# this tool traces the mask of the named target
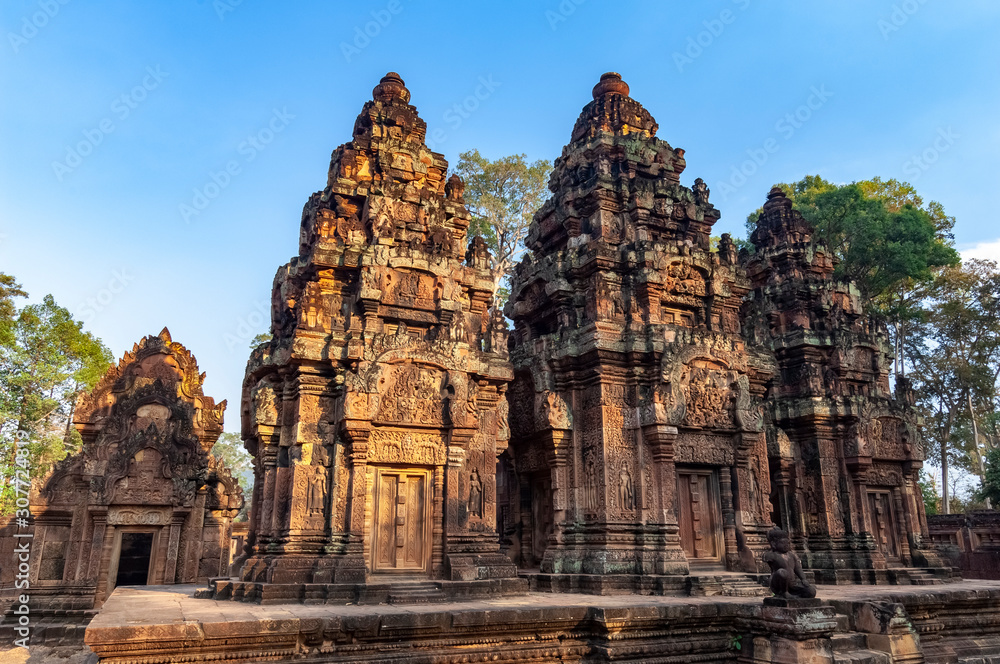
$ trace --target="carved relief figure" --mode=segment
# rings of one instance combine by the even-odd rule
[[[468,514],[481,518],[483,515],[483,484],[480,478],[477,470],[473,469],[470,478],[470,493],[468,503]]]
[[[627,510],[633,510],[636,508],[635,495],[635,489],[632,476],[625,464],[622,464],[619,474],[619,504],[622,509]]]

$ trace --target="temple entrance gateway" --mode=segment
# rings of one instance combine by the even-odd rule
[[[900,555],[899,538],[897,530],[892,495],[889,490],[874,490],[868,492],[869,507],[872,521],[873,534],[879,549],[890,563],[900,563]]]
[[[154,536],[154,532],[124,532],[121,536],[121,542],[117,568],[115,587],[126,585],[148,585],[151,555]]]
[[[374,539],[372,572],[387,572],[424,573],[428,571],[428,554],[431,548],[429,524],[430,473],[423,469],[379,469],[377,474]]]
[[[709,468],[689,468],[677,467],[677,493],[678,519],[682,547],[690,565],[714,566],[723,564],[724,549],[721,538],[722,524],[717,471]]]

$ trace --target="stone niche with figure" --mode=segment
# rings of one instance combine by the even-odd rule
[[[680,184],[685,154],[656,136],[658,125],[617,74],[606,74],[594,89],[550,178],[551,197],[535,216],[526,240],[527,253],[515,270],[506,314],[514,323],[511,359],[516,377],[509,388],[511,443],[500,464],[507,503],[501,528],[506,550],[521,567],[536,571],[532,582],[540,589],[673,592],[686,583],[681,574],[718,569],[761,573],[771,510],[767,498],[770,489],[761,401],[774,364],[766,354],[749,352],[741,335],[740,304],[750,287],[728,234],[713,251],[709,233],[720,216],[700,178],[690,188]]]
[[[377,85],[354,125],[353,139],[333,151],[326,187],[310,197],[303,210],[298,255],[277,271],[272,292],[272,339],[255,350],[248,364],[243,395],[243,437],[255,460],[256,480],[246,554],[239,581],[216,583],[214,595],[254,601],[393,601],[389,588],[405,581],[422,592],[467,596],[526,589],[510,560],[500,553],[496,531],[496,463],[508,440],[506,387],[512,373],[506,359],[506,332],[502,317],[490,313],[494,290],[488,250],[482,238],[467,240],[470,215],[463,202],[463,184],[457,176],[447,177],[447,162],[425,145],[426,126],[409,103],[410,94],[397,74],[389,74]]]
[[[202,393],[203,377],[192,354],[164,330],[158,335],[145,337],[100,379],[93,391],[81,395],[74,410],[74,425],[82,438],[82,450],[57,463],[43,479],[33,483],[30,499],[33,528],[30,580],[32,611],[66,617],[85,616],[102,604],[116,586],[197,583],[228,573],[231,523],[243,505],[242,491],[222,461],[208,452],[222,432],[225,402],[217,404]],[[4,587],[9,590],[12,579],[4,577]]]

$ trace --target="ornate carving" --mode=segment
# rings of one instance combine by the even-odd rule
[[[107,518],[107,524],[112,525],[165,525],[170,523],[171,519],[171,513],[169,509],[133,509],[117,507],[112,507],[108,509]]]
[[[734,445],[731,439],[727,437],[707,434],[689,434],[685,433],[680,436],[675,444],[675,462],[680,463],[691,463],[721,466],[733,466],[735,457],[734,452]]]
[[[730,382],[726,373],[709,367],[689,366],[682,373],[682,389],[686,405],[686,417],[684,421],[688,426],[720,429],[733,428],[734,424],[733,413],[733,396]]]
[[[369,440],[368,463],[427,465],[443,465],[447,459],[446,448],[441,434],[425,432],[376,428],[372,432]]]
[[[882,464],[874,464],[868,472],[866,481],[869,486],[902,486],[902,474],[900,470],[893,466]]]
[[[427,425],[443,425],[444,421],[445,403],[442,397],[444,385],[444,375],[441,371],[428,367],[409,365],[401,365],[393,368],[390,376],[384,374],[380,381],[382,390],[379,402],[379,407],[374,419],[378,422]]]
[[[559,393],[551,391],[545,391],[540,396],[540,405],[538,409],[540,417],[538,424],[539,429],[551,428],[556,429],[572,429],[572,417],[569,406]]]

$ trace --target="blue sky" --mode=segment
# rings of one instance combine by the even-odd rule
[[[808,2],[744,0],[609,3],[591,0],[485,3],[422,3],[415,0],[280,3],[257,0],[195,0],[166,3],[5,0],[0,7],[0,74],[4,100],[0,112],[0,270],[15,275],[35,300],[50,292],[119,355],[145,334],[157,333],[164,325],[199,358],[209,396],[230,401],[226,430],[238,430],[239,391],[251,336],[264,329],[273,272],[296,252],[301,208],[310,194],[324,186],[331,151],[350,138],[354,119],[385,71],[399,71],[440,150],[453,165],[461,151],[475,148],[491,157],[523,152],[531,159],[557,157],[601,72],[618,70],[660,125],[659,137],[687,151],[684,185],[702,176],[723,216],[715,231],[741,233],[746,215],[762,203],[771,184],[817,173],[838,183],[878,176],[905,179],[957,217],[956,239],[968,255],[1000,256],[1000,235],[994,218],[1000,145],[1000,2],[851,0]]]

